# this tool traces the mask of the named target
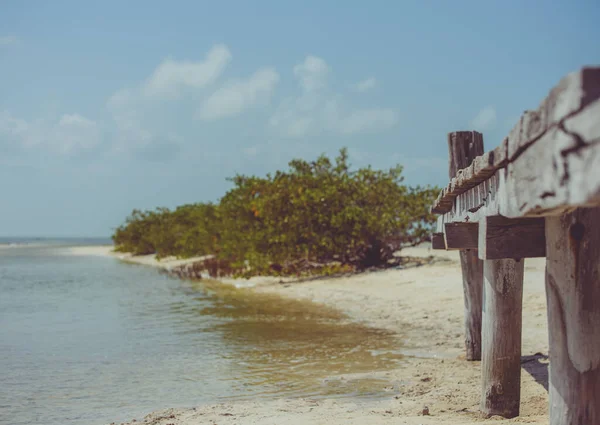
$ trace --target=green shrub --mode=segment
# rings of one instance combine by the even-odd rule
[[[429,207],[439,190],[431,187],[410,187],[403,185],[402,166],[397,166],[386,171],[374,170],[370,167],[350,171],[346,149],[342,149],[333,163],[324,155],[311,162],[300,160],[291,160],[288,171],[279,171],[263,178],[239,175],[232,178],[233,188],[227,192],[217,205],[202,203],[182,206],[172,211],[163,208],[145,212],[134,210],[124,225],[116,229],[113,239],[119,250],[140,254],[155,253],[159,257],[174,255],[181,257],[212,254],[227,265],[231,273],[248,275],[257,274],[301,274],[308,270],[332,273],[334,263],[360,269],[384,264],[391,259],[393,252],[404,246],[418,244],[428,239],[435,217],[429,213]]]

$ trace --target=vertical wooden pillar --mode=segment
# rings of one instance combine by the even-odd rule
[[[483,280],[483,262],[478,257],[476,250],[463,250],[459,252],[462,272],[465,315],[464,319],[465,325],[465,337],[466,359],[472,361],[481,360],[482,346],[482,302]]]
[[[600,208],[581,208],[560,217],[546,217],[546,251],[547,255],[546,276],[546,287],[548,308],[550,369],[549,376],[550,410],[550,425],[600,424]]]
[[[483,272],[483,263],[478,257],[476,250],[460,251],[460,257],[463,281],[465,312],[465,336],[466,356],[467,360],[481,360],[481,327]],[[474,158],[484,153],[482,134],[474,131],[461,131],[448,134],[449,160],[449,175],[450,179],[454,178],[458,170],[468,167]]]
[[[482,337],[483,341],[482,358],[482,394],[481,409],[485,414],[496,415],[511,418],[519,415],[520,399],[521,347],[523,278],[524,274],[524,259],[484,260],[483,316]]]

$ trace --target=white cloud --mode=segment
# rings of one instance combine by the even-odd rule
[[[64,154],[69,154],[81,149],[89,149],[97,145],[100,140],[100,132],[96,122],[77,114],[65,114],[60,119],[58,123],[54,128],[54,148]]]
[[[496,114],[495,108],[492,106],[488,106],[480,110],[470,123],[470,127],[474,130],[481,131],[489,130],[493,128],[496,124],[497,119]]]
[[[113,94],[107,102],[107,106],[112,116],[116,129],[116,134],[113,143],[114,143],[113,150],[117,152],[122,152],[127,151],[132,148],[136,148],[148,146],[153,142],[154,138],[153,134],[142,125],[143,113],[140,111],[144,104],[141,96],[133,90],[129,89],[123,89]]]
[[[231,82],[218,89],[203,102],[197,114],[200,119],[209,121],[239,114],[244,110],[250,107],[257,105],[260,101],[269,99],[275,87],[279,81],[279,74],[272,68],[265,68],[257,71],[246,80],[239,80]]]
[[[187,87],[197,89],[205,87],[216,80],[222,73],[232,57],[231,53],[227,47],[223,45],[215,45],[206,55],[203,61],[196,62],[188,61],[178,61],[171,59],[167,59],[160,64],[146,82],[144,88],[144,93],[149,96],[154,96],[173,97],[178,95],[182,89]]]
[[[128,107],[132,101],[135,95],[134,91],[130,89],[121,89],[114,93],[109,98],[107,102],[107,106],[111,109],[119,109]]]
[[[377,80],[375,78],[371,77],[366,79],[355,84],[354,87],[355,90],[362,93],[365,92],[369,91],[374,88],[377,84]]]
[[[205,90],[217,81],[232,58],[231,51],[224,45],[215,45],[208,51],[203,60],[197,62],[166,60],[157,67],[146,80],[135,86],[117,91],[108,100],[106,105],[114,124],[113,152],[145,155],[152,159],[158,159],[162,155],[173,155],[181,146],[182,138],[176,134],[181,126],[181,121],[175,125],[171,120],[174,114],[169,110],[175,107],[182,111],[184,119],[188,119],[187,111],[189,110],[189,120],[196,118],[209,121],[236,115],[247,109],[268,100],[279,80],[279,76],[273,68],[262,68],[245,78],[227,82],[211,94],[198,93]],[[179,100],[177,105],[164,101],[175,99],[184,92],[194,91],[194,96]],[[202,97],[198,101],[198,94]]]
[[[0,134],[6,137],[15,138],[23,138],[27,132],[29,127],[25,120],[13,117],[7,110],[0,112]]]
[[[305,93],[296,98],[289,98],[283,101],[270,118],[269,125],[283,135],[289,137],[302,137],[308,134],[312,130],[319,126],[319,122],[324,118],[318,116],[318,111],[324,112],[323,109],[324,104],[321,98],[313,95],[309,95]]]
[[[294,75],[299,79],[303,89],[308,92],[311,91],[319,90],[325,87],[327,82],[327,77],[330,72],[330,68],[323,59],[310,55],[305,58],[304,62],[295,66],[294,69]]]
[[[118,156],[125,155],[152,161],[164,161],[169,160],[177,156],[181,148],[181,139],[179,135],[169,129],[170,123],[155,119],[164,111],[160,102],[154,102],[144,97],[139,90],[123,89],[113,94],[107,102],[107,108],[112,117],[114,128],[114,134],[111,139],[110,153]]]
[[[0,36],[0,46],[9,46],[17,44],[19,41],[19,39],[15,36],[12,35],[8,36]]]
[[[313,56],[308,56],[303,62],[294,67],[294,74],[298,81],[300,88],[300,95],[283,100],[270,119],[269,124],[274,130],[285,136],[297,138],[305,136],[312,132],[327,131],[345,135],[349,135],[364,132],[374,132],[387,130],[397,124],[398,116],[395,110],[387,108],[365,108],[352,106],[339,95],[332,94],[326,81],[331,69],[323,59]],[[374,84],[374,77],[369,84]]]
[[[23,119],[14,117],[9,111],[3,111],[0,115],[0,134],[12,144],[8,148],[43,149],[60,154],[69,155],[81,151],[91,149],[99,144],[101,137],[101,133],[96,122],[77,114],[64,114],[57,120],[38,120],[30,122]]]

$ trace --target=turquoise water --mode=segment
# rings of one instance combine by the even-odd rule
[[[141,418],[150,411],[171,407],[187,407],[226,400],[262,397],[377,397],[385,395],[385,382],[366,380],[344,381],[343,385],[326,378],[343,373],[393,368],[400,362],[396,337],[383,332],[350,324],[337,312],[307,303],[284,301],[276,297],[258,296],[249,290],[238,290],[212,282],[196,283],[169,278],[150,268],[125,264],[110,258],[69,256],[62,246],[73,241],[51,243],[27,241],[31,244],[0,249],[0,424],[103,424]]]

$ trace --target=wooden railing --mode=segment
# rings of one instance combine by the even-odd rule
[[[436,233],[432,237],[433,249],[460,249],[465,299],[466,348],[467,360],[482,360],[482,393],[481,410],[487,414],[514,417],[519,415],[521,359],[522,297],[525,258],[546,257],[546,284],[549,332],[549,412],[551,425],[600,424],[600,67],[588,67],[564,77],[536,110],[525,112],[516,126],[498,147],[484,154],[482,134],[472,131],[453,132],[448,137],[450,160],[450,182],[441,192],[432,207],[432,212],[439,214]]]

